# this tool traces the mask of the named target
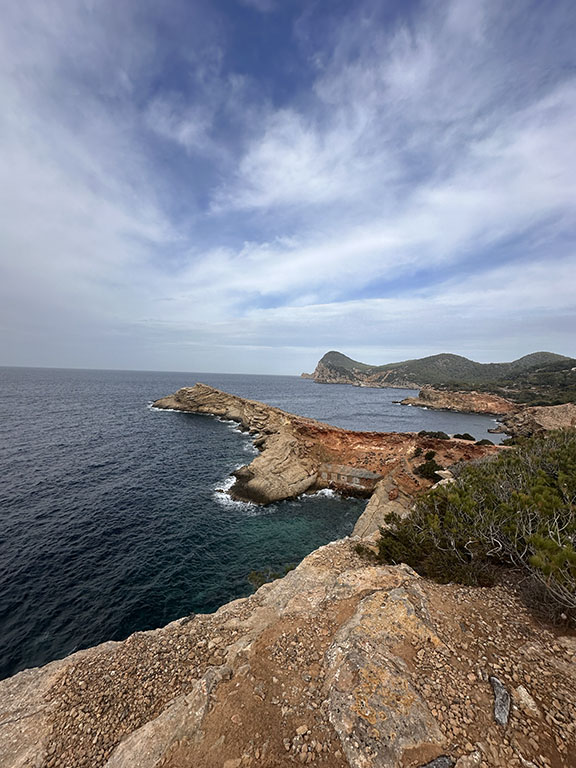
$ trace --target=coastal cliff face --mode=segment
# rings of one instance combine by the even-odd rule
[[[506,433],[514,437],[525,437],[551,430],[576,428],[576,404],[567,403],[561,405],[528,407],[503,419],[501,424],[497,431]]]
[[[243,768],[317,764],[329,768],[395,768],[497,766],[568,766],[576,748],[576,638],[555,634],[531,617],[510,588],[472,588],[428,583],[406,566],[373,566],[356,554],[354,540],[344,539],[316,550],[284,578],[263,586],[254,595],[223,606],[216,614],[191,616],[154,631],[135,634],[123,642],[105,644],[0,682],[0,768],[200,768]]]
[[[509,397],[520,403],[538,402],[542,405],[576,401],[576,360],[547,352],[537,352],[507,363],[478,363],[458,355],[443,353],[422,358],[375,366],[356,361],[341,353],[333,350],[327,353],[321,358],[312,374],[301,374],[305,378],[312,379],[318,383],[341,384],[370,387],[431,388],[468,392],[475,390],[492,393],[505,399]]]
[[[473,413],[500,415],[513,414],[519,411],[521,407],[511,401],[499,396],[481,392],[462,392],[436,389],[428,387],[421,389],[417,398],[405,398],[400,402],[405,405],[424,407],[431,409]]]
[[[302,374],[303,378],[312,379],[318,383],[331,384],[351,384],[355,386],[361,386],[375,388],[402,388],[417,389],[420,385],[395,371],[375,372],[354,367],[346,368],[337,367],[324,363],[321,359],[312,374]]]
[[[370,496],[378,482],[402,465],[416,492],[426,489],[431,483],[414,474],[415,467],[423,462],[414,454],[436,450],[436,461],[443,466],[478,458],[499,452],[497,446],[479,446],[458,440],[441,440],[410,433],[386,433],[349,431],[285,412],[267,405],[235,396],[202,384],[197,384],[154,402],[154,407],[214,415],[239,422],[243,428],[255,436],[255,444],[262,452],[248,465],[235,471],[236,481],[229,493],[233,498],[265,504],[329,487],[349,493]]]

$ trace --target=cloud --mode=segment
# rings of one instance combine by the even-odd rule
[[[160,13],[153,2],[85,3],[25,0],[6,9],[1,35],[0,78],[4,107],[0,120],[3,163],[0,173],[1,269],[0,349],[8,363],[53,358],[53,364],[88,364],[80,351],[82,334],[103,348],[96,364],[179,368],[178,355],[194,348],[199,369],[216,360],[216,350],[238,349],[238,357],[222,352],[222,367],[257,358],[262,371],[268,354],[273,370],[299,370],[307,353],[342,346],[384,359],[441,349],[510,357],[538,346],[576,354],[565,328],[573,327],[574,309],[570,278],[576,181],[570,160],[576,146],[576,80],[574,76],[570,4],[561,2],[548,9],[494,0],[421,3],[408,10],[370,1],[335,12],[291,4],[292,24],[274,25],[273,3],[257,2],[262,29],[284,37],[278,52],[249,36],[242,25],[206,4],[170,0]],[[269,351],[276,345],[287,350],[285,358]]]

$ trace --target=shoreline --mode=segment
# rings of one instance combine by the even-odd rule
[[[263,504],[297,497],[304,493],[317,491],[327,488],[370,498],[378,484],[390,475],[398,475],[399,482],[414,494],[430,487],[431,482],[418,476],[414,469],[423,462],[418,458],[424,452],[434,451],[442,467],[462,461],[468,461],[498,452],[498,446],[481,446],[471,442],[452,438],[445,440],[412,432],[364,432],[347,430],[286,412],[274,407],[226,393],[203,384],[197,384],[155,401],[155,408],[211,415],[238,422],[245,431],[254,437],[254,445],[260,452],[251,463],[234,471],[236,481],[229,491],[232,498]]]
[[[358,553],[372,546],[384,513],[395,511],[408,513],[415,495],[432,485],[415,474],[417,448],[435,450],[440,459],[497,453],[499,448],[403,433],[349,432],[199,385],[163,399],[166,409],[199,413],[240,423],[259,444],[261,453],[235,480],[260,478],[266,469],[293,472],[292,461],[312,470],[320,455],[362,462],[369,457],[380,473],[352,535],[316,548],[285,576],[265,584],[251,595],[224,604],[213,613],[186,616],[157,629],[132,634],[124,641],[107,642],[0,681],[0,768],[22,768],[32,765],[60,768],[167,768],[197,765],[206,768],[252,768],[314,763],[324,768],[423,768],[431,763],[456,768],[504,764],[520,768],[537,755],[547,755],[546,765],[562,766],[573,749],[573,734],[563,727],[565,714],[576,710],[576,638],[533,619],[511,585],[476,587],[428,582],[406,565],[378,565]],[[508,697],[505,718],[495,707],[496,695]],[[266,463],[252,466],[270,452]]]

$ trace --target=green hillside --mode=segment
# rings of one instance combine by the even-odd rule
[[[494,391],[522,402],[565,402],[576,398],[576,360],[550,352],[536,352],[510,362],[498,363],[479,363],[458,355],[443,353],[422,358],[372,366],[352,359],[337,351],[330,351],[321,358],[314,375],[315,380],[321,382],[337,382],[378,386],[430,386],[453,389],[475,389]]]

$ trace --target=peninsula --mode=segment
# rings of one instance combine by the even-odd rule
[[[198,384],[157,401],[155,407],[233,419],[253,435],[261,453],[249,466],[238,470],[233,495],[262,503],[325,487],[372,496],[351,537],[318,548],[285,577],[263,585],[254,594],[224,605],[214,614],[186,616],[160,629],[135,633],[123,642],[109,642],[0,681],[0,768],[247,768],[316,765],[328,768],[563,768],[576,748],[576,637],[566,628],[553,628],[531,615],[513,581],[489,588],[435,583],[421,577],[407,565],[384,565],[377,559],[379,529],[389,512],[408,516],[414,497],[435,480],[421,471],[425,457],[432,455],[442,483],[459,482],[439,466],[495,454],[497,462],[513,455],[510,450],[427,434],[350,432]]]
[[[264,504],[327,488],[362,496],[370,496],[380,482],[392,474],[402,477],[402,486],[412,489],[411,495],[430,486],[432,481],[416,473],[426,452],[434,452],[436,462],[442,467],[496,453],[500,450],[497,446],[480,445],[459,439],[444,439],[426,434],[390,432],[386,433],[350,431],[286,412],[268,405],[229,394],[203,384],[197,384],[156,401],[153,407],[216,416],[236,421],[255,438],[254,443],[261,453],[248,465],[235,471],[236,480],[229,492],[233,498]]]
[[[347,384],[366,387],[391,387],[453,392],[478,396],[490,394],[517,404],[534,405],[556,405],[568,402],[576,402],[576,359],[548,352],[537,352],[506,363],[479,363],[458,355],[444,353],[417,359],[375,366],[356,361],[337,351],[330,351],[321,358],[312,374],[301,375],[322,384]],[[508,413],[512,407],[499,400],[495,410],[487,411],[481,406],[477,412]],[[474,411],[474,397],[464,404],[463,410]],[[460,410],[454,399],[451,410]]]

